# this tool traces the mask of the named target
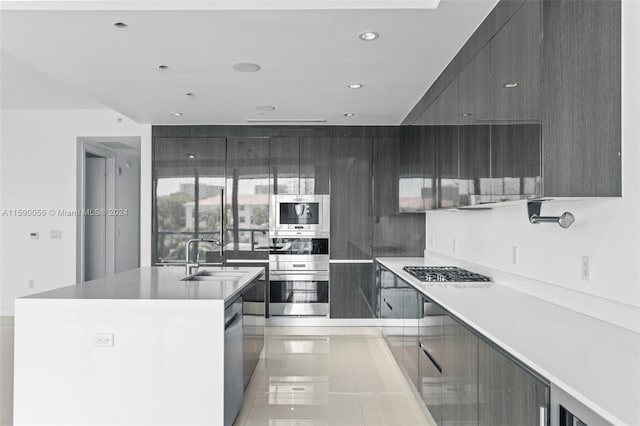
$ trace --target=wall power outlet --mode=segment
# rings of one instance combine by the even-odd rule
[[[92,337],[93,346],[111,347],[114,346],[114,337],[113,333],[94,333]]]

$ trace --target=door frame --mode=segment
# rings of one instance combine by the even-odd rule
[[[85,207],[86,172],[85,159],[87,153],[99,156],[105,158],[106,164],[106,212],[115,207],[115,187],[116,165],[116,153],[87,141],[82,138],[78,138],[77,163],[77,197],[76,236],[76,282],[81,283],[85,281],[85,217],[84,213]],[[115,271],[115,216],[106,214],[105,263],[106,276],[114,275]]]

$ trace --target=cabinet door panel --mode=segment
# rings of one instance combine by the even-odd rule
[[[621,120],[621,9],[623,1],[578,1],[556,0],[543,2],[544,38],[544,146],[544,196],[559,197],[609,197],[622,195]]]
[[[270,140],[270,151],[269,153],[270,163],[271,194],[300,194],[300,182],[299,178],[300,170],[299,166],[300,162],[299,139],[292,137],[272,137]]]
[[[418,340],[420,318],[422,317],[421,311],[421,297],[417,291],[407,284],[406,287],[403,305],[404,318],[403,325],[404,346],[403,353],[403,364],[409,377],[417,389],[419,389],[419,355]]]
[[[459,154],[459,189],[461,206],[472,205],[491,201],[490,170],[491,162],[490,126],[489,121],[491,69],[490,45],[487,45],[459,75],[460,105]]]
[[[331,138],[301,138],[299,146],[300,172],[300,194],[329,194],[331,142]]]
[[[459,178],[458,157],[459,153],[458,140],[458,126],[443,125],[445,126],[437,126],[435,133],[436,142],[437,174],[437,204],[439,208],[451,208],[459,206]]]
[[[356,263],[352,264],[342,263],[331,264],[330,271],[330,318],[377,318],[376,314],[377,304],[375,298],[378,293],[374,290],[373,267],[371,263]]]
[[[541,112],[541,1],[526,1],[522,7],[516,13],[495,36],[491,42],[491,71],[493,76],[492,85],[492,100],[494,107],[492,117],[492,121],[540,122]]]
[[[540,407],[545,407],[544,413],[548,413],[549,390],[547,385],[528,372],[502,353],[484,341],[480,341],[478,358],[479,362],[479,424],[483,426],[508,426],[512,425],[535,426],[542,424],[540,420]]]
[[[400,139],[396,137],[387,137],[385,138],[375,138],[373,142],[374,188],[374,215],[378,217],[394,215],[398,213],[398,191],[399,187],[398,182],[399,179],[398,174],[400,158],[400,152],[398,148],[400,144]]]
[[[332,259],[372,259],[372,172],[371,168],[372,150],[371,138],[351,138],[345,137],[331,139],[331,187],[330,196],[331,226],[330,255]]]
[[[228,138],[227,145],[224,239],[225,256],[229,259],[268,259],[268,233],[269,197],[268,191],[269,185],[269,138]]]
[[[437,425],[442,425],[442,414],[443,394],[442,385],[443,379],[442,370],[444,351],[443,323],[446,313],[437,305],[427,298],[422,297],[422,317],[419,321],[419,370],[418,391]]]
[[[478,372],[477,355],[478,337],[450,316],[444,316],[442,324],[444,347],[442,371],[443,375],[443,425],[466,425],[477,424],[478,418],[478,411],[477,376]]]
[[[424,211],[425,207],[423,196],[425,185],[425,159],[426,155],[423,144],[420,137],[420,129],[415,127],[409,127],[402,130],[400,142],[398,147],[400,159],[399,158],[398,181],[398,211],[402,213],[419,212]]]
[[[539,124],[533,123],[529,124],[500,124],[491,126],[491,182],[492,201],[506,201],[530,198],[541,195],[541,128]]]
[[[154,236],[153,253],[153,263],[185,262],[185,252],[186,242],[192,238],[220,238],[221,210],[221,191],[225,186],[225,162],[226,138],[161,138],[155,137],[153,147],[153,232]],[[209,243],[202,243],[194,246],[189,258],[196,259],[196,249],[203,259],[208,252],[219,252],[219,247]]]

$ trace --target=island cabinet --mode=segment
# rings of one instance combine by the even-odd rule
[[[540,426],[549,425],[549,383],[485,337],[381,264],[376,263],[376,272],[381,297],[380,314],[385,339],[397,363],[407,374],[437,425],[467,425],[500,426],[523,425]]]

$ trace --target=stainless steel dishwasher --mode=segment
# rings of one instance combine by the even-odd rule
[[[240,296],[235,299],[225,308],[224,334],[224,426],[231,426],[238,414],[243,404],[244,392],[243,338],[242,303],[244,299]]]

